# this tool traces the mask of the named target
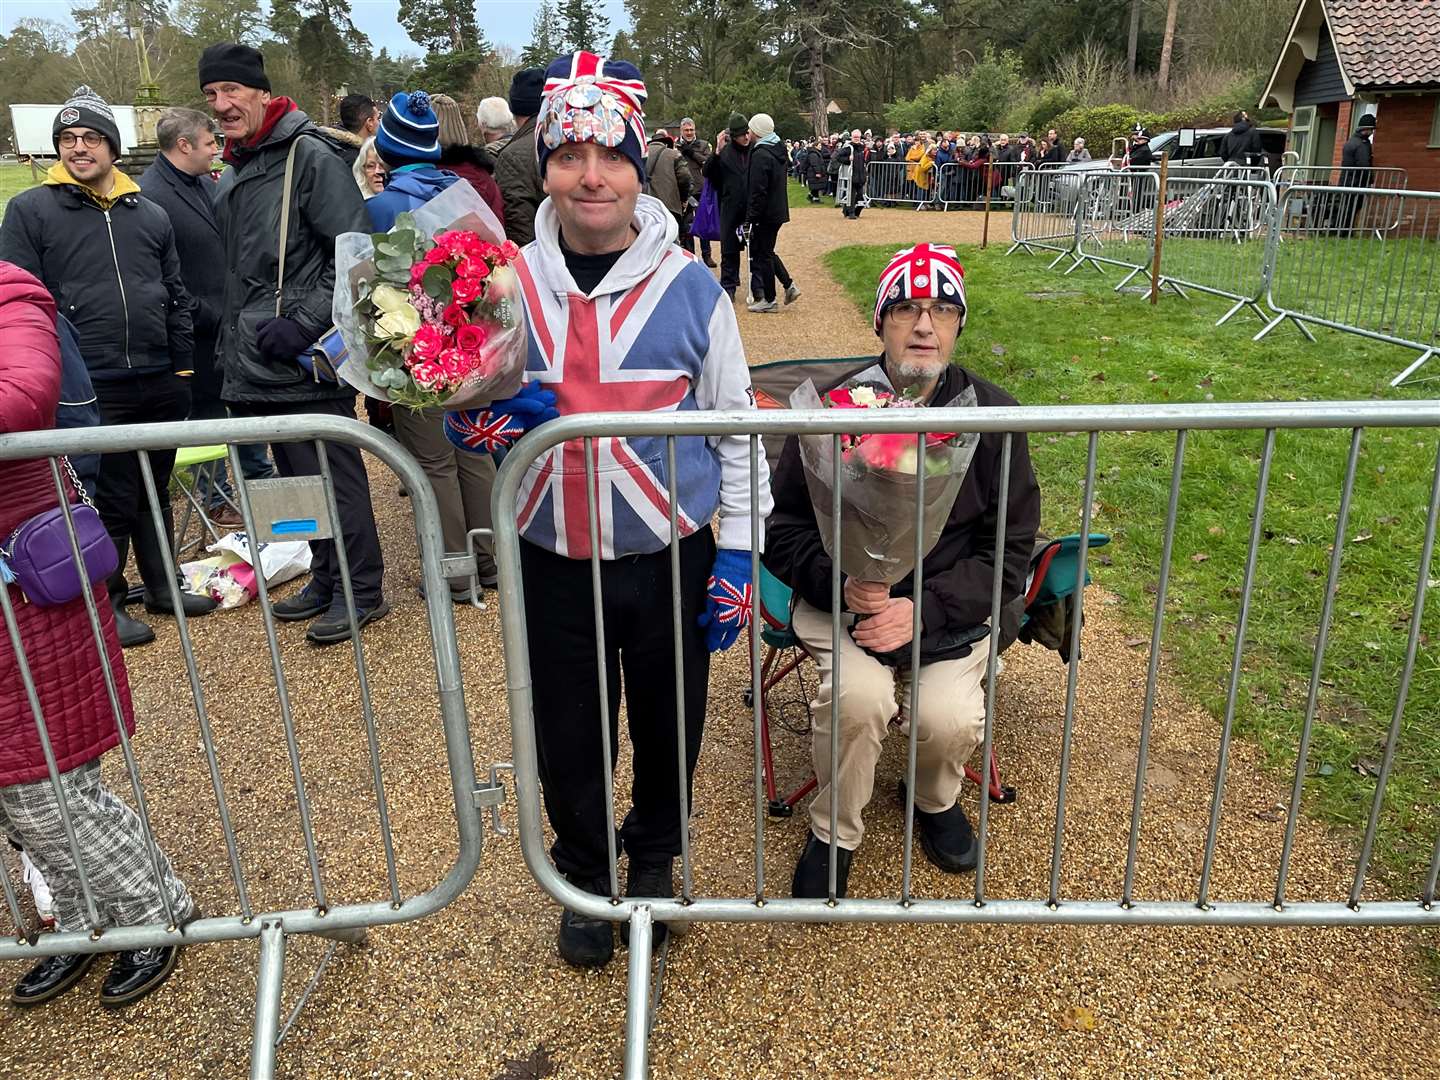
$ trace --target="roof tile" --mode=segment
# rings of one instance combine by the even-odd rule
[[[1358,91],[1393,88],[1440,87],[1440,0],[1326,0],[1325,4],[1334,43],[1345,71]]]

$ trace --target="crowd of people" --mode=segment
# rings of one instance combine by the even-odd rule
[[[455,184],[471,184],[515,245],[528,343],[527,384],[516,397],[466,411],[392,409],[374,414],[420,462],[436,493],[446,551],[465,551],[470,530],[488,527],[495,451],[557,415],[614,411],[750,410],[756,405],[735,312],[741,251],[749,248],[749,310],[769,313],[800,295],[775,246],[788,215],[787,176],[799,161],[766,114],[734,115],[712,148],[685,119],[677,138],[644,129],[645,81],[634,65],[581,52],[515,74],[508,99],[481,102],[473,129],[453,99],[413,89],[380,104],[355,95],[341,102],[342,130],[316,125],[294,100],[274,94],[258,49],[223,42],[205,49],[196,75],[211,113],[169,109],[159,123],[160,154],[138,184],[116,166],[124,150],[111,108],[83,86],[57,111],[52,130],[58,158],[44,185],[12,199],[0,227],[0,433],[51,428],[62,405],[61,376],[89,379],[102,424],[224,416],[355,416],[355,390],[320,377],[315,354],[330,327],[337,236],[380,231]],[[791,887],[795,897],[825,896],[832,791],[840,806],[838,892],[843,896],[882,737],[898,714],[919,727],[916,815],[926,856],[947,873],[974,868],[975,839],[956,797],[983,715],[981,666],[995,563],[1002,562],[1006,603],[1022,592],[1040,503],[1023,435],[1008,448],[1009,483],[1000,483],[1001,436],[986,434],[924,573],[924,591],[849,578],[845,585],[846,671],[840,777],[830,777],[830,565],[791,439],[772,483],[763,459],[752,503],[748,437],[717,437],[600,439],[594,450],[604,657],[597,661],[589,521],[581,446],[555,445],[529,466],[517,497],[529,654],[546,669],[533,688],[540,775],[557,867],[578,890],[610,896],[602,716],[615,744],[623,698],[633,750],[634,784],[617,840],[626,861],[624,895],[670,897],[682,828],[673,669],[684,671],[683,748],[688,789],[703,738],[710,655],[734,644],[753,614],[752,525],[759,529],[765,566],[797,592],[796,627],[821,667],[814,760],[821,787]],[[208,616],[215,603],[177,590],[169,523],[155,530],[136,453],[105,453],[89,489],[77,478],[65,497],[92,501],[119,554],[118,569],[90,582],[100,617],[95,635],[83,596],[52,606],[16,603],[18,627],[51,749],[46,748],[6,637],[0,651],[0,829],[26,853],[64,931],[194,920],[199,910],[162,851],[151,847],[135,813],[100,781],[98,759],[135,723],[123,652],[154,639],[153,628],[127,612],[126,549],[132,547],[148,613]],[[964,272],[952,248],[926,243],[898,253],[878,283],[874,312],[879,364],[894,387],[927,404],[973,387],[982,406],[1014,404],[1008,393],[949,362],[967,314]],[[311,578],[272,608],[276,619],[303,623],[314,646],[346,641],[389,612],[372,489],[357,448],[324,444],[354,593],[353,620],[342,597],[335,541],[312,541]],[[59,505],[46,461],[0,463],[0,537]],[[104,1005],[123,1006],[158,988],[175,966],[180,944],[118,954],[100,994]],[[560,955],[577,967],[606,964],[614,950],[613,924],[566,908],[557,933]],[[91,953],[43,959],[11,991],[16,1005],[40,1005],[78,984],[94,961]],[[242,456],[243,478],[312,476],[322,471],[315,443],[278,441]],[[703,238],[697,256],[693,200],[712,186],[719,216],[720,273]],[[894,141],[902,161],[961,152],[954,139]],[[164,507],[174,455],[150,454],[155,490]],[[920,679],[919,716],[897,704],[893,683]],[[841,151],[860,170],[876,145],[856,131]],[[993,529],[1000,489],[1009,490],[1007,541],[997,552]],[[678,495],[679,581],[671,581],[671,485]],[[920,671],[908,672],[914,605],[921,605]],[[1024,138],[999,150],[1022,161],[1040,149]],[[477,556],[482,584],[497,581],[492,551]],[[223,169],[213,178],[214,122],[224,136]],[[62,803],[75,823],[76,853],[59,824]],[[672,587],[688,632],[671,633]],[[117,712],[99,675],[113,670]],[[1,585],[19,602],[23,583]]]

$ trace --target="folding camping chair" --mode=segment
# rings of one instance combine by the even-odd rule
[[[763,651],[760,684],[762,694],[760,712],[763,774],[769,815],[774,818],[792,817],[796,805],[818,787],[814,775],[782,798],[776,783],[771,734],[771,695],[789,678],[796,680],[805,714],[807,730],[812,715],[801,668],[811,658],[791,628],[792,590],[762,567],[759,594]],[[1036,538],[1017,639],[1055,649],[1067,660],[1079,571],[1079,534],[1054,539]],[[1015,802],[1016,789],[1003,785],[993,749],[988,764],[990,798],[997,803]],[[1109,535],[1091,533],[1088,546],[1093,549],[1109,544]],[[965,775],[978,786],[983,781],[979,772],[967,763]],[[743,695],[747,708],[753,705],[752,690],[747,688]],[[1012,643],[1001,637],[1001,652]],[[985,638],[974,646],[989,648]],[[1084,583],[1092,581],[1087,570]]]
[[[202,478],[207,482],[210,493],[216,495],[238,514],[240,509],[219,482],[224,477],[224,463],[229,451],[224,444],[182,448],[177,450],[171,479],[187,501],[175,530],[174,547],[177,558],[192,549],[206,545],[219,540],[223,533],[210,516],[203,500],[199,497]],[[192,516],[199,521],[199,534],[193,542],[187,541]]]

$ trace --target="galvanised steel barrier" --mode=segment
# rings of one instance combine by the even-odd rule
[[[1403,384],[1440,349],[1440,193],[1353,187],[1293,185],[1284,192],[1269,235],[1267,255],[1266,304],[1276,315],[1254,337],[1258,341],[1288,319],[1313,341],[1308,325],[1319,325],[1418,350],[1417,358],[1391,381],[1391,387]]]
[[[532,876],[554,900],[586,916],[630,925],[624,1077],[646,1078],[654,923],[759,922],[987,923],[1204,926],[1439,926],[1440,836],[1413,900],[1368,900],[1365,883],[1417,659],[1440,508],[1440,459],[1434,467],[1402,669],[1362,842],[1346,896],[1331,900],[1291,900],[1287,886],[1362,440],[1366,428],[1440,428],[1440,402],[1345,402],[895,410],[840,410],[572,415],[535,428],[509,452],[496,480],[494,517],[521,849]],[[840,434],[978,431],[1003,435],[994,550],[1004,550],[1014,434],[1088,433],[1081,516],[1078,581],[1086,575],[1101,433],[1173,432],[1175,437],[1134,780],[1123,885],[1108,899],[1072,899],[1061,891],[1067,787],[1071,770],[1084,597],[1077,593],[1070,642],[1048,888],[1043,895],[999,899],[986,892],[990,785],[981,785],[977,826],[978,858],[972,896],[949,898],[918,897],[912,889],[917,727],[909,726],[901,883],[896,896],[837,897],[835,798],[832,802],[829,897],[803,900],[775,894],[766,881],[760,634],[750,634],[754,845],[753,887],[743,895],[699,896],[692,870],[692,844],[681,829],[679,897],[622,896],[613,831],[608,844],[608,897],[575,888],[559,873],[547,854],[540,785],[517,510],[522,477],[546,450],[576,440],[584,453],[598,673],[607,669],[595,490],[597,442],[616,437],[662,437],[673,464],[677,437],[747,436],[749,443],[749,499],[759,505],[761,438],[801,433],[832,438],[834,500],[844,499]],[[1199,878],[1194,893],[1182,899],[1152,900],[1135,895],[1136,870],[1171,567],[1188,437],[1197,431],[1250,431],[1260,435],[1260,457]],[[1217,900],[1212,882],[1249,623],[1277,432],[1328,427],[1351,433],[1291,793],[1273,894],[1246,900]],[[677,709],[679,819],[690,820],[685,754],[683,668],[673,664]],[[993,747],[998,642],[989,634],[982,761]],[[608,814],[615,819],[608,718],[597,709]],[[831,636],[837,658],[843,632],[839,560],[833,562]],[[671,581],[680,580],[674,467],[669,470]],[[990,590],[990,626],[1001,625],[1003,560],[997,559]],[[670,609],[674,656],[681,655],[682,618],[679,592],[672,588]],[[924,536],[924,467],[916,476],[916,538]],[[760,523],[751,518],[751,571],[759,582]],[[843,515],[836,514],[829,550],[843,548]],[[911,668],[919,666],[920,612],[916,606]],[[923,590],[923,551],[917,541],[914,592]],[[839,692],[832,696],[831,731],[840,731]],[[831,740],[831,776],[839,783],[837,738]],[[910,715],[918,714],[919,680],[911,680]],[[832,675],[838,686],[845,673],[837,664]],[[673,673],[660,669],[654,677],[669,682]]]
[[[1154,231],[1158,178],[1149,172],[1105,171],[1084,173],[1076,210],[1076,243],[1072,265],[1065,271],[1067,275],[1082,267],[1088,266],[1103,274],[1105,265],[1112,265],[1128,271],[1116,288],[1123,289],[1136,276],[1149,268],[1154,256]]]
[[[1403,190],[1408,188],[1408,170],[1401,167],[1384,166],[1364,167],[1345,167],[1334,165],[1287,165],[1280,166],[1273,179],[1276,186],[1281,192],[1294,185],[1313,186],[1351,186],[1370,187],[1391,190]]]
[[[274,820],[237,822],[216,735],[191,631],[182,609],[174,559],[166,552],[166,565],[186,678],[214,802],[215,821],[205,821],[198,791],[191,817],[194,834],[213,824],[224,840],[213,852],[214,865],[227,867],[235,890],[230,912],[215,911],[213,897],[202,897],[208,914],[181,926],[162,887],[165,918],[150,925],[109,926],[99,914],[78,839],[61,788],[53,744],[55,719],[44,716],[16,613],[20,590],[0,585],[7,646],[16,659],[59,806],[66,845],[77,869],[88,928],[36,935],[27,932],[9,872],[0,873],[15,934],[0,940],[0,960],[38,960],[43,957],[252,939],[260,940],[251,1072],[256,1079],[273,1076],[276,1049],[333,955],[333,943],[283,1027],[280,1013],[286,937],[305,933],[353,943],[363,939],[365,928],[419,920],[451,903],[469,883],[481,859],[481,807],[498,803],[499,787],[476,784],[447,578],[474,571],[473,557],[444,555],[436,499],[420,465],[391,439],[356,421],[320,415],[131,425],[0,435],[0,460],[49,458],[51,479],[60,496],[74,560],[81,560],[58,455],[137,451],[154,527],[166,535],[149,454],[178,447],[229,444],[228,455],[246,533],[260,541],[334,538],[346,611],[354,625],[355,598],[326,447],[345,444],[362,449],[389,466],[407,489],[415,518],[438,700],[457,828],[457,851],[452,866],[424,891],[402,889],[383,773],[381,740],[364,645],[356,634],[351,645],[360,715],[336,707],[336,686],[294,685],[287,676],[265,575],[257,572],[258,606],[214,613],[211,619],[262,621],[306,869],[303,878],[281,883],[284,865],[263,857],[267,847],[255,835],[275,831]],[[317,841],[315,770],[331,776],[347,764],[339,757],[346,731],[354,738],[354,775],[367,775],[387,885],[369,902],[340,900],[327,882],[324,845]],[[93,676],[107,687],[130,789],[143,829],[153,880],[162,880],[156,853],[167,845],[155,833],[140,762],[122,721],[114,668],[103,642],[98,601],[86,590],[83,603],[99,659]],[[320,475],[245,482],[236,444],[314,442]],[[307,689],[320,691],[336,719],[325,762],[311,762],[312,784],[306,784],[294,706]],[[257,881],[267,894],[309,895],[304,906],[274,910],[254,900]],[[252,741],[267,704],[255,701],[244,727]],[[133,673],[159,645],[126,656]],[[183,861],[174,868],[183,880],[188,868]],[[363,827],[355,821],[345,827],[352,834]]]
[[[969,166],[962,162],[950,161],[938,167],[935,190],[938,203],[947,210],[954,206],[975,206],[986,202],[986,184],[989,183],[989,203],[1012,202],[1016,197],[1021,176],[1026,173],[1035,171],[1035,166],[1028,162],[993,162],[977,167]]]
[[[1269,181],[1233,178],[1209,180],[1185,177],[1167,179],[1164,237],[1160,258],[1160,284],[1186,298],[1188,289],[1232,300],[1232,306],[1215,323],[1222,326],[1241,310],[1250,309],[1265,323],[1270,317],[1258,306],[1264,295],[1269,234],[1276,205],[1275,188]]]
[[[1011,245],[1006,254],[1022,251],[1028,254],[1044,251],[1055,253],[1051,269],[1072,255],[1077,245],[1077,213],[1082,185],[1082,173],[1043,167],[1025,172],[1019,177],[1012,210],[1011,229]]]
[[[933,203],[936,199],[936,170],[932,167],[927,176],[928,186],[918,185],[909,178],[915,171],[915,162],[880,160],[872,160],[866,165],[865,192],[867,204],[872,206],[901,203],[919,206]]]

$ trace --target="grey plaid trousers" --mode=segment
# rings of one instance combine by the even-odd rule
[[[103,785],[98,758],[60,775],[60,782],[101,926],[133,926],[165,921],[165,913],[139,815]],[[20,843],[46,880],[54,896],[57,930],[86,930],[88,917],[79,879],[50,779],[37,782],[0,787],[0,830]],[[193,913],[194,904],[185,886],[175,874],[165,853],[157,849],[162,886],[167,891],[176,920],[182,922]]]

